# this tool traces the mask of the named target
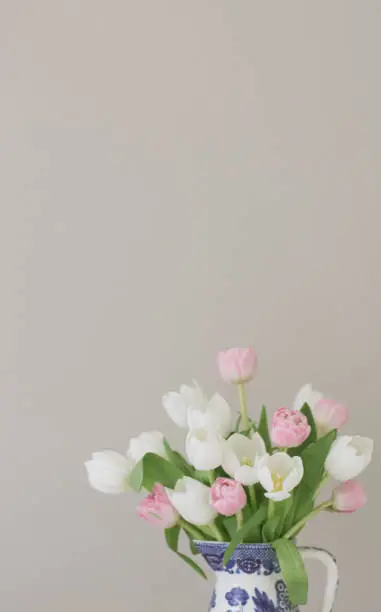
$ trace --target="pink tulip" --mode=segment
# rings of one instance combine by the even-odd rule
[[[210,499],[211,506],[220,514],[226,516],[232,516],[241,510],[245,506],[247,501],[246,494],[242,485],[234,480],[227,478],[217,478],[211,488]]]
[[[323,435],[333,429],[338,429],[345,425],[348,420],[349,414],[348,408],[342,404],[335,401],[324,397],[318,401],[313,408],[313,415],[318,429],[319,435]]]
[[[257,357],[255,351],[250,347],[248,348],[232,348],[225,351],[221,351],[218,355],[218,364],[220,373],[223,379],[230,383],[241,384],[250,381],[255,375],[257,367]]]
[[[368,500],[362,484],[354,480],[350,480],[339,485],[333,492],[333,507],[335,511],[346,513],[351,513],[364,506]]]
[[[152,492],[144,499],[141,502],[137,508],[137,513],[139,517],[144,519],[152,525],[158,526],[164,529],[172,527],[178,522],[178,515],[170,501],[163,485],[158,483],[154,485]]]
[[[289,448],[296,447],[303,443],[308,437],[311,429],[307,419],[304,414],[298,411],[293,411],[283,407],[280,407],[275,413],[272,421],[271,438],[274,445],[283,448]]]

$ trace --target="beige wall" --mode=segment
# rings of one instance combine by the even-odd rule
[[[307,381],[350,404],[353,413],[349,431],[380,436],[381,290],[380,254],[381,136],[380,38],[381,14],[379,1],[270,2],[214,0],[111,0],[2,0],[0,8],[1,133],[0,144],[0,404],[1,408],[0,609],[9,612],[113,612],[156,610],[191,612],[207,609],[208,587],[166,551],[161,535],[134,517],[135,497],[109,498],[88,490],[82,464],[92,451],[111,446],[124,452],[129,436],[147,428],[165,429],[174,441],[182,442],[180,434],[167,419],[159,403],[163,392],[195,377],[209,390],[227,391],[216,375],[215,354],[220,347],[251,342],[260,353],[260,374],[249,394],[254,411],[264,399],[270,408],[289,403],[299,385]],[[324,545],[336,553],[343,571],[337,612],[374,609],[379,589],[376,579],[379,462],[377,456],[364,478],[372,503],[356,517],[319,519],[304,533],[303,542]],[[315,612],[323,574],[311,568],[314,584],[310,609]]]

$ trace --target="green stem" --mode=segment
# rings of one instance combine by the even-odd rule
[[[273,518],[275,511],[275,504],[274,500],[269,499],[268,510],[268,519],[269,519]]]
[[[201,529],[189,523],[183,519],[179,517],[178,523],[181,528],[192,536],[194,539],[199,540],[207,540],[209,539],[208,535],[204,533]]]
[[[241,408],[241,414],[242,418],[241,421],[242,427],[244,431],[248,430],[249,426],[249,423],[247,411],[246,397],[244,384],[242,383],[237,384],[238,390]]]
[[[316,507],[313,511],[303,518],[292,527],[282,538],[288,539],[292,539],[301,528],[309,521],[322,511],[331,508],[333,503],[331,499],[328,501],[324,502]]]
[[[217,541],[224,542],[224,537],[222,533],[218,527],[215,522],[211,522],[209,525],[211,528]]]
[[[237,523],[237,529],[239,530],[243,527],[244,521],[243,513],[241,509],[240,511],[238,511],[236,515]]]
[[[207,473],[209,480],[211,486],[214,486],[213,485],[215,481],[215,475],[214,470],[209,470]]]
[[[257,504],[256,499],[256,494],[254,485],[249,485],[248,488],[249,497],[251,505],[253,509],[256,509]]]

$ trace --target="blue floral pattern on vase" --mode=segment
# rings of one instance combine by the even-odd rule
[[[240,559],[242,560],[238,560],[238,568],[243,572],[247,574],[254,574],[254,573],[259,575],[261,572],[261,560],[259,559]]]
[[[225,597],[230,606],[240,606],[244,607],[247,603],[249,599],[249,596],[246,590],[239,587],[235,587],[226,593]]]
[[[212,597],[210,603],[210,610],[212,610],[216,605],[216,591],[217,590],[213,589]]]
[[[278,607],[274,603],[268,596],[266,592],[262,591],[255,587],[255,594],[252,599],[254,603],[255,608],[255,612],[278,612]]]
[[[225,572],[229,574],[250,574],[268,576],[275,574],[279,574],[281,571],[275,552],[270,545],[239,545],[226,565],[224,566],[223,560],[226,544],[215,542],[198,542],[197,546],[199,550],[212,570],[216,572]]]

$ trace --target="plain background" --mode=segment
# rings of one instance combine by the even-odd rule
[[[161,394],[195,378],[209,392],[220,390],[235,404],[232,390],[219,381],[215,360],[218,349],[239,344],[254,344],[260,356],[259,375],[248,394],[253,415],[264,400],[270,409],[289,404],[300,385],[307,382],[350,405],[352,416],[347,432],[373,435],[380,443],[381,284],[380,258],[381,132],[380,108],[381,6],[379,1],[268,2],[219,0],[64,0],[2,0],[0,7],[1,132],[0,145],[0,399],[1,405],[0,608],[10,612],[97,612],[206,610],[210,588],[167,550],[161,534],[135,517],[136,496],[105,497],[88,488],[82,462],[94,451],[109,447],[125,452],[129,437],[143,430],[163,429],[174,443],[183,444],[182,435],[167,418],[161,406]],[[303,533],[302,542],[328,547],[338,558],[342,573],[336,612],[376,608],[378,591],[380,475],[377,455],[363,478],[371,502],[357,516],[321,516]],[[311,566],[311,612],[318,610],[324,572]]]

